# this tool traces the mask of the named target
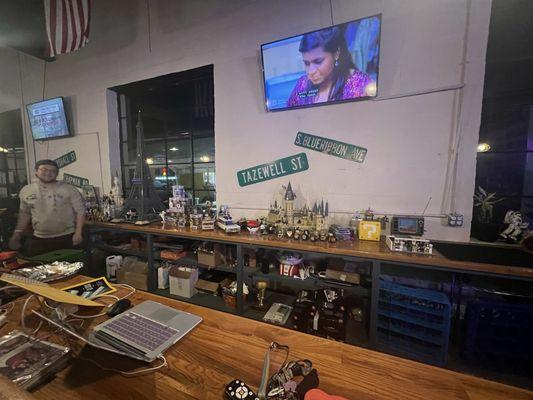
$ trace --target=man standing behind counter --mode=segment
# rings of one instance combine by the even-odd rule
[[[54,160],[40,160],[35,165],[35,174],[37,181],[23,187],[19,193],[20,207],[17,224],[14,232],[9,242],[10,249],[17,250],[21,247],[22,234],[31,222],[33,227],[33,235],[25,241],[22,252],[27,257],[60,249],[76,247],[82,243],[82,232],[85,210],[81,194],[76,188],[65,182],[56,180],[59,168]]]

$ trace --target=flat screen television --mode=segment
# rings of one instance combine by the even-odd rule
[[[377,90],[381,24],[381,15],[375,15],[261,45],[266,107],[268,111],[272,111],[372,98],[377,95]]]
[[[62,97],[58,97],[26,105],[31,130],[34,140],[43,140],[66,137],[70,136],[70,133],[65,111],[64,102]]]

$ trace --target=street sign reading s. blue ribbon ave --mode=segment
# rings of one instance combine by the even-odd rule
[[[302,132],[298,132],[296,136],[294,144],[298,146],[323,153],[329,155],[360,163],[363,163],[367,153],[367,149],[362,147],[342,142],[327,138],[317,136]]]

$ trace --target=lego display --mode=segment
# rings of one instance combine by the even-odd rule
[[[159,214],[164,208],[154,187],[149,167],[146,161],[144,145],[144,129],[141,118],[141,113],[139,109],[136,128],[137,132],[137,142],[136,164],[132,181],[129,195],[121,212],[120,217],[129,222],[157,220]],[[134,210],[136,213],[129,213]]]
[[[428,254],[432,254],[433,246],[429,240],[425,239],[405,237],[399,237],[392,235],[387,235],[386,239],[386,243],[388,247],[391,251],[404,252],[415,253]]]
[[[221,205],[218,214],[216,222],[218,228],[222,230],[227,233],[236,233],[240,232],[241,228],[240,226],[234,223],[232,218],[229,212],[229,208],[225,205]]]
[[[518,243],[529,226],[529,222],[523,222],[522,213],[519,211],[508,210],[504,218],[504,223],[508,225],[505,230],[500,233],[500,237],[505,240],[514,243]]]
[[[379,241],[381,232],[381,222],[377,221],[370,221],[364,220],[359,222],[358,232],[358,236],[360,240],[364,240]]]
[[[124,202],[123,193],[120,181],[120,179],[117,172],[113,178],[113,184],[110,190],[109,198],[110,198],[113,203],[119,210],[124,206]]]
[[[328,210],[329,206],[327,201],[324,203],[323,199],[320,203],[315,202],[311,209],[306,205],[300,210],[294,208],[294,203],[296,196],[289,181],[281,204],[278,204],[277,199],[270,207],[267,219],[267,223],[275,225],[277,229],[282,229],[286,231],[289,228],[298,228],[302,231],[318,231],[327,230],[327,224]]]

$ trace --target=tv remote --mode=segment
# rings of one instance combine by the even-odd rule
[[[227,385],[225,389],[225,395],[228,400],[259,400],[259,399],[252,389],[243,382],[239,380],[234,380]]]

